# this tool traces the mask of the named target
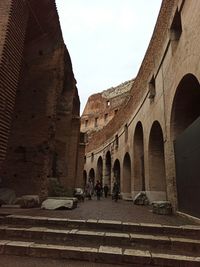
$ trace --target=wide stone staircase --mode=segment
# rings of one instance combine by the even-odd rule
[[[140,224],[117,221],[99,220],[73,220],[60,218],[38,217],[15,215],[2,215],[0,218],[0,255],[12,255],[60,259],[106,263],[119,264],[127,266],[143,266],[150,267],[150,266],[193,267],[200,266],[200,226],[171,226],[155,224]]]

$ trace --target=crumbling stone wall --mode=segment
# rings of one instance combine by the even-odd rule
[[[76,81],[73,74],[71,60],[62,38],[58,15],[56,10],[55,1],[49,0],[39,2],[35,0],[28,1],[16,0],[10,1],[14,13],[18,11],[23,7],[22,13],[18,12],[19,18],[16,18],[15,25],[7,23],[8,31],[8,39],[12,39],[15,31],[19,38],[21,32],[20,43],[18,39],[13,42],[19,47],[15,53],[22,51],[19,57],[19,64],[20,74],[16,76],[16,96],[13,94],[13,103],[14,109],[12,113],[12,120],[8,143],[8,149],[0,171],[4,186],[10,187],[16,191],[17,195],[28,194],[39,194],[42,199],[48,195],[48,178],[55,176],[66,189],[74,187],[76,179],[79,153],[80,120],[79,115],[79,99],[76,85]],[[9,78],[7,82],[9,89],[12,82]],[[12,51],[15,47],[12,41],[10,45]],[[4,79],[0,72],[0,83]],[[14,62],[11,62],[11,68],[15,68]],[[28,14],[25,20],[24,14]],[[23,17],[23,23],[21,23],[21,17]],[[2,120],[5,121],[5,113]],[[3,6],[1,12],[5,11]],[[8,76],[11,77],[11,71]],[[25,35],[25,39],[21,38]],[[6,55],[6,59],[10,58]]]
[[[90,96],[87,102],[81,117],[81,131],[87,132],[89,140],[91,139],[91,135],[95,132],[100,130],[109,123],[109,122],[117,113],[119,109],[129,101],[130,97],[130,91],[132,87],[134,80],[130,80],[123,83],[115,87],[110,88],[101,92]]]

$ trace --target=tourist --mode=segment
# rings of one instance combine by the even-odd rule
[[[88,200],[92,200],[93,188],[93,184],[91,179],[89,179],[89,181],[86,185],[85,192],[86,190],[86,197],[88,197]]]
[[[112,193],[113,194],[113,198],[115,201],[116,203],[118,201],[119,197],[120,189],[119,191],[119,186],[117,182],[114,182]]]
[[[104,192],[104,195],[106,199],[108,194],[109,189],[107,184],[105,184],[103,188]]]
[[[99,180],[97,180],[97,182],[94,189],[95,189],[97,198],[97,200],[101,200],[100,199],[102,192],[102,186]]]

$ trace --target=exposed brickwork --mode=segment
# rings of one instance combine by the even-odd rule
[[[0,32],[1,36],[0,49],[0,93],[1,91],[0,99],[1,97],[0,106],[0,143],[1,147],[0,154],[0,163],[4,158],[6,153],[9,131],[13,109],[15,101],[16,91],[21,62],[26,26],[28,15],[26,8],[23,1],[1,1],[0,7],[0,11],[2,15],[0,19],[1,30]]]
[[[97,131],[101,130],[105,126],[109,123],[109,122],[117,113],[119,109],[129,101],[130,97],[130,91],[134,80],[130,80],[123,83],[115,87],[110,88],[100,93],[90,96],[84,109],[84,111],[81,117],[81,131],[88,133],[89,139],[91,139],[91,135]]]
[[[28,1],[16,0],[12,0],[9,5],[0,6],[0,14],[5,12],[6,16],[4,22],[7,29],[5,41],[3,44],[3,55],[0,54],[1,63],[0,68],[0,80],[1,90],[8,99],[7,102],[1,100],[5,105],[0,122],[4,127],[3,130],[4,139],[8,138],[9,131],[8,150],[5,154],[6,143],[2,147],[5,156],[0,173],[3,180],[3,185],[14,189],[18,195],[25,194],[39,194],[42,199],[48,194],[48,178],[53,176],[58,178],[65,188],[73,188],[75,184],[78,163],[79,151],[79,135],[80,129],[79,106],[79,99],[76,86],[76,82],[73,74],[71,60],[63,41],[58,15],[56,10],[55,1],[51,0],[39,2],[35,0]],[[73,125],[74,115],[78,124]],[[12,114],[12,118],[11,129],[9,124],[11,119]],[[9,16],[6,22],[7,13]],[[72,142],[75,135],[77,137]]]

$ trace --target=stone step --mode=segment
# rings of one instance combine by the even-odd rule
[[[140,249],[149,249],[159,251],[177,251],[181,254],[189,255],[193,255],[200,254],[200,240],[195,239],[166,236],[150,235],[146,234],[124,233],[110,232],[82,230],[75,229],[65,230],[52,229],[37,227],[32,227],[28,228],[18,227],[0,226],[0,237],[3,239],[12,239],[24,241],[30,241],[49,242],[59,244],[66,244],[64,245],[73,244],[81,244],[82,246],[86,246],[91,243],[94,246],[105,245],[116,246],[120,244],[121,247]]]
[[[161,253],[153,253],[147,250],[123,249],[121,247],[101,246],[97,248],[92,247],[69,246],[49,244],[42,244],[34,242],[28,242],[5,240],[0,240],[0,255],[15,255],[22,256],[39,257],[46,258],[79,260],[93,262],[111,263],[116,264],[116,263],[121,264],[140,267],[141,266],[159,266],[178,267],[182,266],[187,267],[195,267],[200,266],[200,257],[182,256],[184,255]]]
[[[110,230],[118,232],[129,233],[141,233],[146,234],[161,235],[165,236],[165,235],[194,238],[200,240],[200,225],[193,225],[173,226],[156,224],[152,224],[136,223],[116,221],[104,220],[95,220],[91,219],[85,220],[75,220],[60,218],[55,218],[36,216],[9,215],[1,218],[1,224],[20,225],[38,226],[45,227],[49,227],[63,229],[88,229],[98,231]]]

